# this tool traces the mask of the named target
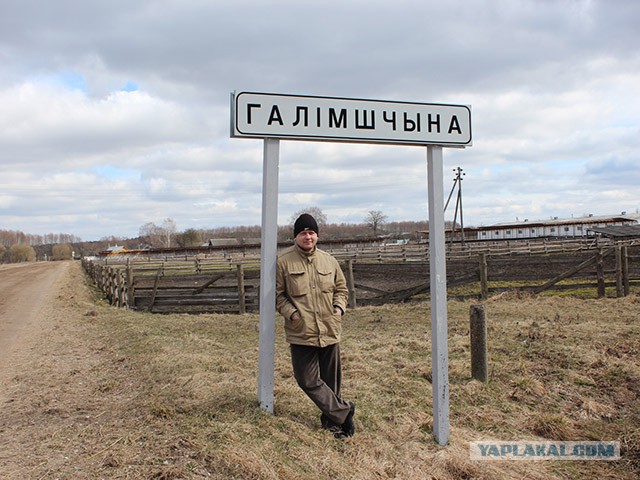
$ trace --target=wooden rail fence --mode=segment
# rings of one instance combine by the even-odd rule
[[[184,313],[227,312],[244,313],[258,308],[257,289],[259,282],[259,268],[250,262],[230,264],[228,262],[196,260],[192,262],[172,261],[136,263],[130,260],[125,263],[110,263],[102,261],[83,259],[82,263],[85,269],[105,296],[111,305],[159,313]]]
[[[187,313],[226,312],[242,313],[258,310],[260,255],[238,252],[233,254],[161,256],[110,256],[105,258],[83,259],[83,266],[112,305],[158,313],[182,312]],[[561,281],[576,275],[591,276],[587,270],[595,268],[597,296],[604,296],[606,287],[615,286],[617,296],[629,295],[630,286],[640,282],[630,275],[638,269],[630,269],[630,262],[640,258],[629,252],[638,251],[638,241],[619,243],[592,239],[575,241],[539,241],[480,243],[463,248],[449,246],[447,253],[448,285],[480,284],[476,297],[484,299],[502,289],[490,286],[491,282],[503,278],[513,280],[538,280],[542,272],[548,276],[542,283],[521,288],[538,293],[551,288],[571,288],[559,285]],[[327,248],[342,264],[348,282],[350,306],[402,302],[429,292],[428,273],[428,245],[418,244],[360,248]],[[397,278],[393,282],[386,272],[393,272]],[[572,287],[582,288],[592,284],[579,284]],[[615,276],[615,282],[606,280]],[[555,276],[548,278],[555,271]]]

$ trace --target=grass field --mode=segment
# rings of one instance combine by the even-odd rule
[[[343,343],[344,397],[357,403],[356,436],[340,442],[320,428],[319,413],[294,382],[280,320],[277,329],[275,385],[275,416],[264,413],[257,406],[258,315],[156,315],[111,308],[97,299],[85,334],[100,338],[112,360],[111,372],[102,372],[96,379],[96,390],[122,404],[117,410],[119,428],[101,436],[100,473],[104,478],[337,479],[520,479],[579,478],[636,479],[640,474],[640,300],[636,295],[622,299],[583,299],[502,294],[486,301],[490,380],[485,384],[470,379],[469,302],[451,301],[448,308],[449,330],[451,441],[443,448],[432,439],[430,334],[428,302],[361,308],[346,313]],[[616,461],[557,461],[483,462],[469,460],[470,440],[620,440],[623,459]]]

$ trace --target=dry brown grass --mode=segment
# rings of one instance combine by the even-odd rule
[[[346,314],[343,346],[344,396],[357,403],[357,436],[342,442],[320,429],[319,413],[294,383],[281,324],[277,332],[275,384],[275,416],[263,412],[256,406],[258,315],[154,315],[114,309],[99,301],[88,310],[83,302],[75,309],[84,313],[67,321],[83,345],[91,362],[76,364],[77,373],[58,371],[75,357],[59,353],[62,362],[38,366],[50,380],[40,380],[58,391],[31,402],[32,422],[41,422],[39,441],[48,442],[31,464],[32,478],[279,479],[544,479],[585,478],[636,479],[640,474],[640,307],[639,298],[588,300],[505,294],[486,302],[491,379],[486,385],[469,379],[469,302],[449,302],[451,442],[443,448],[432,439],[429,311],[427,303],[360,308]],[[623,460],[611,462],[474,462],[469,459],[470,440],[620,440]],[[83,385],[72,382],[81,375]]]

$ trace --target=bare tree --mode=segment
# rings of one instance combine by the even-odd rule
[[[182,247],[199,246],[202,242],[202,232],[192,228],[190,228],[181,233],[176,235],[176,241],[178,245]]]
[[[327,225],[327,218],[320,208],[316,206],[311,206],[313,207],[308,207],[300,210],[294,213],[290,218],[289,223],[293,225],[298,217],[302,214],[307,213],[314,217],[319,226],[319,227]]]
[[[169,248],[173,237],[176,233],[177,228],[174,220],[170,218],[166,218],[160,226],[157,225],[152,222],[149,222],[141,226],[139,232],[140,236],[145,238],[150,245],[157,246]]]
[[[367,225],[372,229],[374,236],[377,236],[379,228],[386,222],[387,217],[382,211],[376,210],[378,211],[369,211],[367,215],[364,220]]]
[[[160,246],[160,233],[159,228],[154,222],[149,222],[144,224],[140,227],[139,234],[149,245],[154,246]]]
[[[176,222],[170,218],[166,218],[163,222],[161,226],[161,230],[164,238],[164,246],[168,248],[171,247],[171,242],[174,235],[176,234],[177,228]]]

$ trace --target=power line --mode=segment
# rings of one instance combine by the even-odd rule
[[[456,175],[453,180],[453,185],[444,208],[445,212],[456,188],[457,187],[456,203],[451,234],[451,239],[452,243],[455,235],[456,227],[456,221],[459,211],[461,235],[461,243],[464,247],[464,229],[462,205],[462,181],[465,174],[460,166],[452,170],[456,173]]]

